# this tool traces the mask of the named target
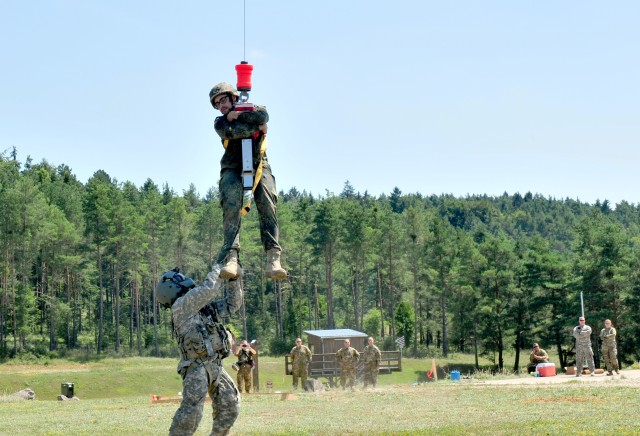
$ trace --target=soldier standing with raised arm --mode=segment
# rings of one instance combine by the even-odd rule
[[[225,299],[213,300],[223,281],[219,277],[220,265],[215,265],[202,284],[198,287],[193,280],[179,273],[178,268],[165,272],[156,288],[156,297],[159,304],[172,310],[173,335],[177,339],[181,357],[177,370],[183,380],[183,399],[173,418],[169,435],[192,435],[197,429],[203,414],[203,408],[207,392],[212,399],[213,421],[211,435],[227,435],[238,416],[240,407],[237,389],[232,379],[222,366],[222,360],[230,354],[229,340],[230,335],[220,320],[236,312],[242,303],[242,291],[239,281],[229,281],[231,291]]]
[[[252,371],[254,367],[253,357],[258,353],[248,344],[247,340],[243,340],[235,355],[238,359],[236,363],[238,365],[237,384],[240,393],[242,392],[244,384],[245,393],[250,393],[252,386]]]

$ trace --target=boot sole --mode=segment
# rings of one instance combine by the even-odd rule
[[[288,276],[289,275],[285,272],[283,273],[270,273],[267,277],[271,279],[278,280],[282,280],[287,278]]]
[[[220,278],[225,280],[229,279],[233,279],[239,277],[240,275],[239,273],[235,274],[236,275],[223,271],[221,271],[219,275]]]

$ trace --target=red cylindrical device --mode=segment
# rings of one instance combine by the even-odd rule
[[[242,63],[236,65],[235,67],[237,74],[237,91],[251,91],[252,84],[251,83],[251,79],[253,68],[253,66],[245,61],[240,62]]]

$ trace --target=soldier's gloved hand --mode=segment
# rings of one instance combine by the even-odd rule
[[[237,120],[240,115],[243,112],[237,111],[230,111],[227,115],[227,120],[230,122]]]
[[[213,263],[211,267],[211,272],[218,273],[218,275],[220,271],[223,267],[223,265],[219,263]]]
[[[219,276],[222,265],[220,264],[213,264],[211,271],[207,274],[206,281],[210,281],[214,284],[219,277]]]

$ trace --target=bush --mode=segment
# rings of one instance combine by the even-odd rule
[[[266,353],[272,356],[283,356],[289,353],[293,345],[294,341],[295,340],[274,338],[269,341],[268,345],[268,349]]]
[[[394,338],[391,336],[386,336],[383,340],[381,346],[382,344],[382,350],[385,351],[393,351],[398,350],[397,344],[395,342]]]
[[[365,314],[363,322],[363,329],[367,335],[375,337],[380,334],[381,328],[381,315],[379,310],[374,308],[375,309],[371,309]]]

